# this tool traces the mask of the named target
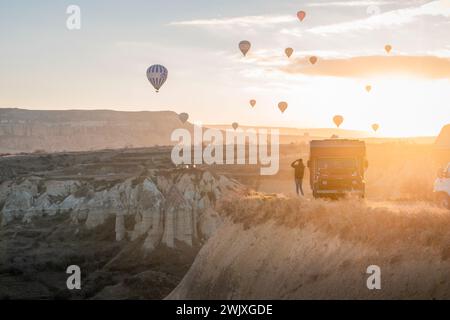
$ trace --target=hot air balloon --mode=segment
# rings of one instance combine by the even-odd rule
[[[250,99],[250,103],[251,107],[254,107],[256,104],[256,100],[252,99],[251,101]]]
[[[284,113],[284,112],[288,107],[288,103],[286,102],[280,102],[278,105],[279,110],[283,113]]]
[[[297,17],[298,17],[300,21],[303,21],[304,20],[306,16],[306,12],[304,11],[300,11],[297,13]]]
[[[391,52],[392,48],[392,46],[388,44],[388,45],[385,46],[385,51],[389,54]]]
[[[151,65],[147,70],[147,77],[149,81],[153,86],[155,88],[156,92],[159,92],[159,90],[165,82],[167,79],[168,75],[168,71],[164,66],[160,65]]]
[[[367,85],[365,88],[365,89],[369,94],[372,89],[372,86],[371,85]]]
[[[181,113],[180,115],[179,113],[179,118],[180,120],[183,124],[186,123],[189,118],[189,115],[186,113]]]
[[[315,56],[311,56],[309,59],[310,63],[313,65],[317,62],[318,58]]]
[[[232,126],[235,131],[239,126],[239,124],[235,122],[231,124],[233,125]]]
[[[373,123],[372,128],[374,131],[375,132],[377,132],[378,128],[379,130],[379,125],[378,124],[374,124]]]
[[[286,48],[285,51],[285,53],[288,58],[290,58],[293,53],[294,50],[291,48]]]
[[[344,120],[343,116],[339,115],[337,115],[333,117],[333,121],[335,125],[339,128],[341,124],[342,124]]]
[[[251,47],[251,43],[249,41],[245,40],[239,43],[239,48],[245,57],[246,55],[250,49]]]

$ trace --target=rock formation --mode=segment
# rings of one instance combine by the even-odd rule
[[[190,124],[182,124],[175,112],[166,111],[156,112],[122,112],[107,110],[81,110],[47,111],[2,108],[0,112],[0,153],[7,153],[45,151],[49,152],[91,150],[110,148],[139,147],[146,147],[156,145],[171,145],[170,136],[172,131],[178,127],[190,128]]]
[[[20,219],[26,224],[36,218],[47,215],[70,214],[72,223],[83,225],[88,229],[92,229],[103,224],[109,219],[115,219],[116,241],[128,240],[132,241],[144,236],[144,248],[151,251],[161,244],[173,249],[179,242],[192,247],[194,243],[200,243],[211,236],[221,222],[221,218],[215,210],[217,199],[223,199],[238,193],[242,187],[235,181],[222,176],[217,176],[208,171],[194,170],[185,171],[176,170],[151,170],[148,175],[127,179],[121,182],[106,185],[97,181],[66,180],[62,181],[48,180],[38,177],[31,177],[3,182],[0,187],[0,214],[3,227],[15,219]]]

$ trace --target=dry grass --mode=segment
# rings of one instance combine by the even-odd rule
[[[371,299],[448,299],[450,295],[450,232],[450,215],[447,211],[430,205],[425,202],[365,202],[351,199],[342,201],[310,201],[255,193],[234,201],[222,202],[222,211],[230,218],[203,247],[190,270],[178,287],[171,294],[168,299]],[[369,265],[378,265],[381,270],[382,290],[369,290],[366,285],[368,277],[366,270]]]
[[[331,237],[337,236],[342,240],[363,244],[378,249],[386,249],[401,242],[406,246],[421,246],[438,248],[447,259],[450,252],[450,214],[445,210],[423,203],[374,205],[361,201],[352,199],[341,201],[306,201],[299,199],[285,198],[263,195],[256,193],[247,197],[222,204],[223,212],[235,222],[243,224],[246,229],[273,220],[276,224],[293,228],[303,228],[309,225]]]

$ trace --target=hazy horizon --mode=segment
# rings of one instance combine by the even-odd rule
[[[312,134],[311,137],[321,138],[330,136],[334,134],[344,133],[345,137],[343,138],[356,138],[376,140],[407,139],[434,139],[439,135],[397,136],[383,136],[369,130],[361,130],[340,128],[336,128],[331,126],[327,127],[304,127],[282,126],[271,126],[251,125],[244,123],[240,123],[238,127],[242,129],[255,128],[276,129],[280,129],[280,135],[285,136],[302,136],[305,132]],[[76,112],[80,111],[97,112],[109,112],[107,111],[115,112],[138,113],[146,112],[151,113],[172,113],[177,114],[175,111],[167,109],[161,110],[138,110],[134,111],[130,110],[125,111],[117,109],[38,109],[16,108],[6,107],[8,108],[0,108],[0,110],[14,110],[40,112],[50,111],[55,112],[63,112],[67,111]],[[211,127],[217,128],[222,130],[231,129],[231,124],[221,123],[205,123],[197,122],[191,123],[189,120],[188,123],[202,126],[206,128]]]

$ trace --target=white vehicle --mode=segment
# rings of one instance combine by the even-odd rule
[[[448,209],[450,209],[450,163],[449,163],[446,169],[443,169],[439,172],[438,177],[435,181],[434,186],[434,193],[439,204],[440,205]]]

